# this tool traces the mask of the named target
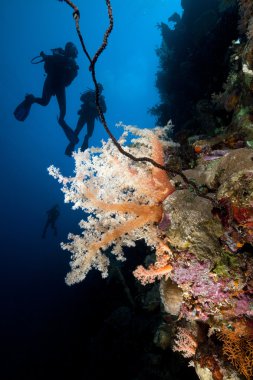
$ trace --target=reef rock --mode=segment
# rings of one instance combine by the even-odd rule
[[[165,312],[175,316],[179,316],[181,306],[183,301],[183,293],[182,289],[179,288],[177,284],[173,282],[169,279],[165,280],[166,279],[162,279],[160,283],[160,293]]]
[[[187,250],[195,255],[199,258],[208,258],[212,259],[216,256],[219,255],[220,247],[219,237],[223,234],[222,226],[218,219],[214,219],[212,213],[213,203],[205,198],[197,196],[188,189],[183,190],[178,190],[173,193],[164,204],[164,208],[170,217],[171,223],[168,229],[167,234],[170,243],[178,250]]]

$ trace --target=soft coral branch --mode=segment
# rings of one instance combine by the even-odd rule
[[[99,150],[74,153],[76,165],[75,177],[69,178],[62,176],[58,169],[53,167],[49,169],[50,173],[62,183],[66,202],[73,202],[73,208],[81,208],[90,215],[86,221],[82,221],[80,225],[84,230],[82,236],[74,235],[68,236],[72,241],[66,244],[62,244],[63,248],[72,252],[72,271],[67,277],[67,283],[70,284],[81,281],[92,267],[102,271],[102,276],[106,276],[109,262],[103,251],[112,246],[111,251],[120,260],[124,260],[122,247],[135,245],[135,240],[144,239],[149,246],[158,247],[161,241],[157,227],[163,216],[162,201],[175,190],[166,173],[162,170],[143,163],[132,163],[124,156],[119,156],[115,147],[110,140]],[[164,165],[163,152],[163,145],[156,135],[149,130],[139,130],[129,126],[125,128],[124,137],[120,138],[124,142],[128,134],[133,133],[139,136],[136,140],[137,144],[125,148],[134,153],[144,153],[156,158],[160,163]]]

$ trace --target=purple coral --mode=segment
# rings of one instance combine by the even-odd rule
[[[234,312],[235,316],[240,316],[247,315],[248,317],[252,317],[253,315],[253,301],[251,296],[250,298],[247,294],[243,294],[239,296],[237,302],[236,300]]]
[[[175,282],[186,292],[192,297],[192,302],[194,299],[194,304],[198,304],[200,309],[197,316],[201,319],[206,319],[206,317],[209,313],[213,313],[213,309],[225,303],[229,298],[230,293],[229,280],[225,280],[220,278],[217,278],[210,272],[211,268],[211,263],[206,260],[199,261],[194,255],[187,253],[181,253],[179,257],[172,263],[173,269],[170,277]],[[196,316],[195,312],[191,317],[187,311],[188,317],[192,318]],[[188,307],[185,308],[188,310]]]

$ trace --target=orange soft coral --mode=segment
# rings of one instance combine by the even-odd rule
[[[240,373],[244,375],[247,380],[252,379],[253,375],[253,331],[252,322],[243,320],[240,320],[235,323],[228,326],[223,326],[218,336],[223,342],[223,352],[226,357],[230,360],[233,365]]]
[[[127,246],[134,246],[137,239],[144,239],[150,247],[160,247],[161,240],[156,227],[163,215],[162,203],[174,190],[166,172],[149,164],[132,162],[127,157],[120,155],[110,140],[100,149],[92,149],[74,154],[75,162],[75,177],[69,178],[62,176],[57,168],[50,167],[49,172],[62,183],[65,196],[65,202],[70,202],[74,204],[73,208],[80,208],[89,214],[88,218],[80,222],[80,227],[84,229],[82,235],[69,235],[70,243],[62,244],[62,248],[72,252],[71,271],[68,275],[66,280],[69,285],[83,280],[88,272],[92,267],[101,271],[103,277],[107,276],[109,261],[103,251],[111,246],[111,252],[120,260],[124,259],[122,247]],[[143,130],[127,126],[119,143],[124,144],[129,133],[139,136],[133,140],[133,146],[124,148],[136,156],[144,155],[151,157],[160,164],[164,166],[163,149],[163,142],[158,138],[157,131]]]

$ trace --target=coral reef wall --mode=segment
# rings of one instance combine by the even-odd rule
[[[238,20],[237,4],[223,9],[219,0],[183,0],[182,4],[183,12],[182,17],[170,17],[167,24],[163,23],[159,25],[163,41],[157,51],[160,63],[160,68],[157,74],[156,84],[161,98],[161,103],[153,107],[150,112],[157,116],[158,125],[166,125],[167,121],[172,119],[175,126],[174,135],[178,141],[194,133],[205,133],[216,127],[216,122],[213,116],[213,107],[210,101],[212,93],[221,91],[223,82],[227,79],[229,68],[229,59],[232,54],[230,48],[232,40],[238,38],[237,24]]]
[[[213,198],[215,205],[194,195],[191,188],[186,190],[180,178],[174,178],[176,190],[164,203],[164,208],[170,216],[170,225],[168,229],[168,240],[173,253],[170,263],[173,267],[167,280],[161,280],[160,291],[165,313],[172,316],[176,309],[180,320],[168,323],[177,329],[174,339],[174,350],[180,352],[186,358],[192,358],[192,362],[200,379],[253,378],[253,366],[252,346],[253,342],[252,258],[253,250],[253,112],[253,2],[248,0],[230,1],[187,1],[182,1],[183,13],[182,18],[175,14],[168,19],[168,24],[161,24],[162,45],[157,51],[160,61],[156,84],[160,94],[161,102],[149,111],[157,116],[158,124],[165,124],[171,118],[174,124],[173,138],[180,143],[180,148],[168,153],[169,164],[181,168],[188,179],[193,181],[203,193]],[[171,306],[173,299],[176,307]]]

